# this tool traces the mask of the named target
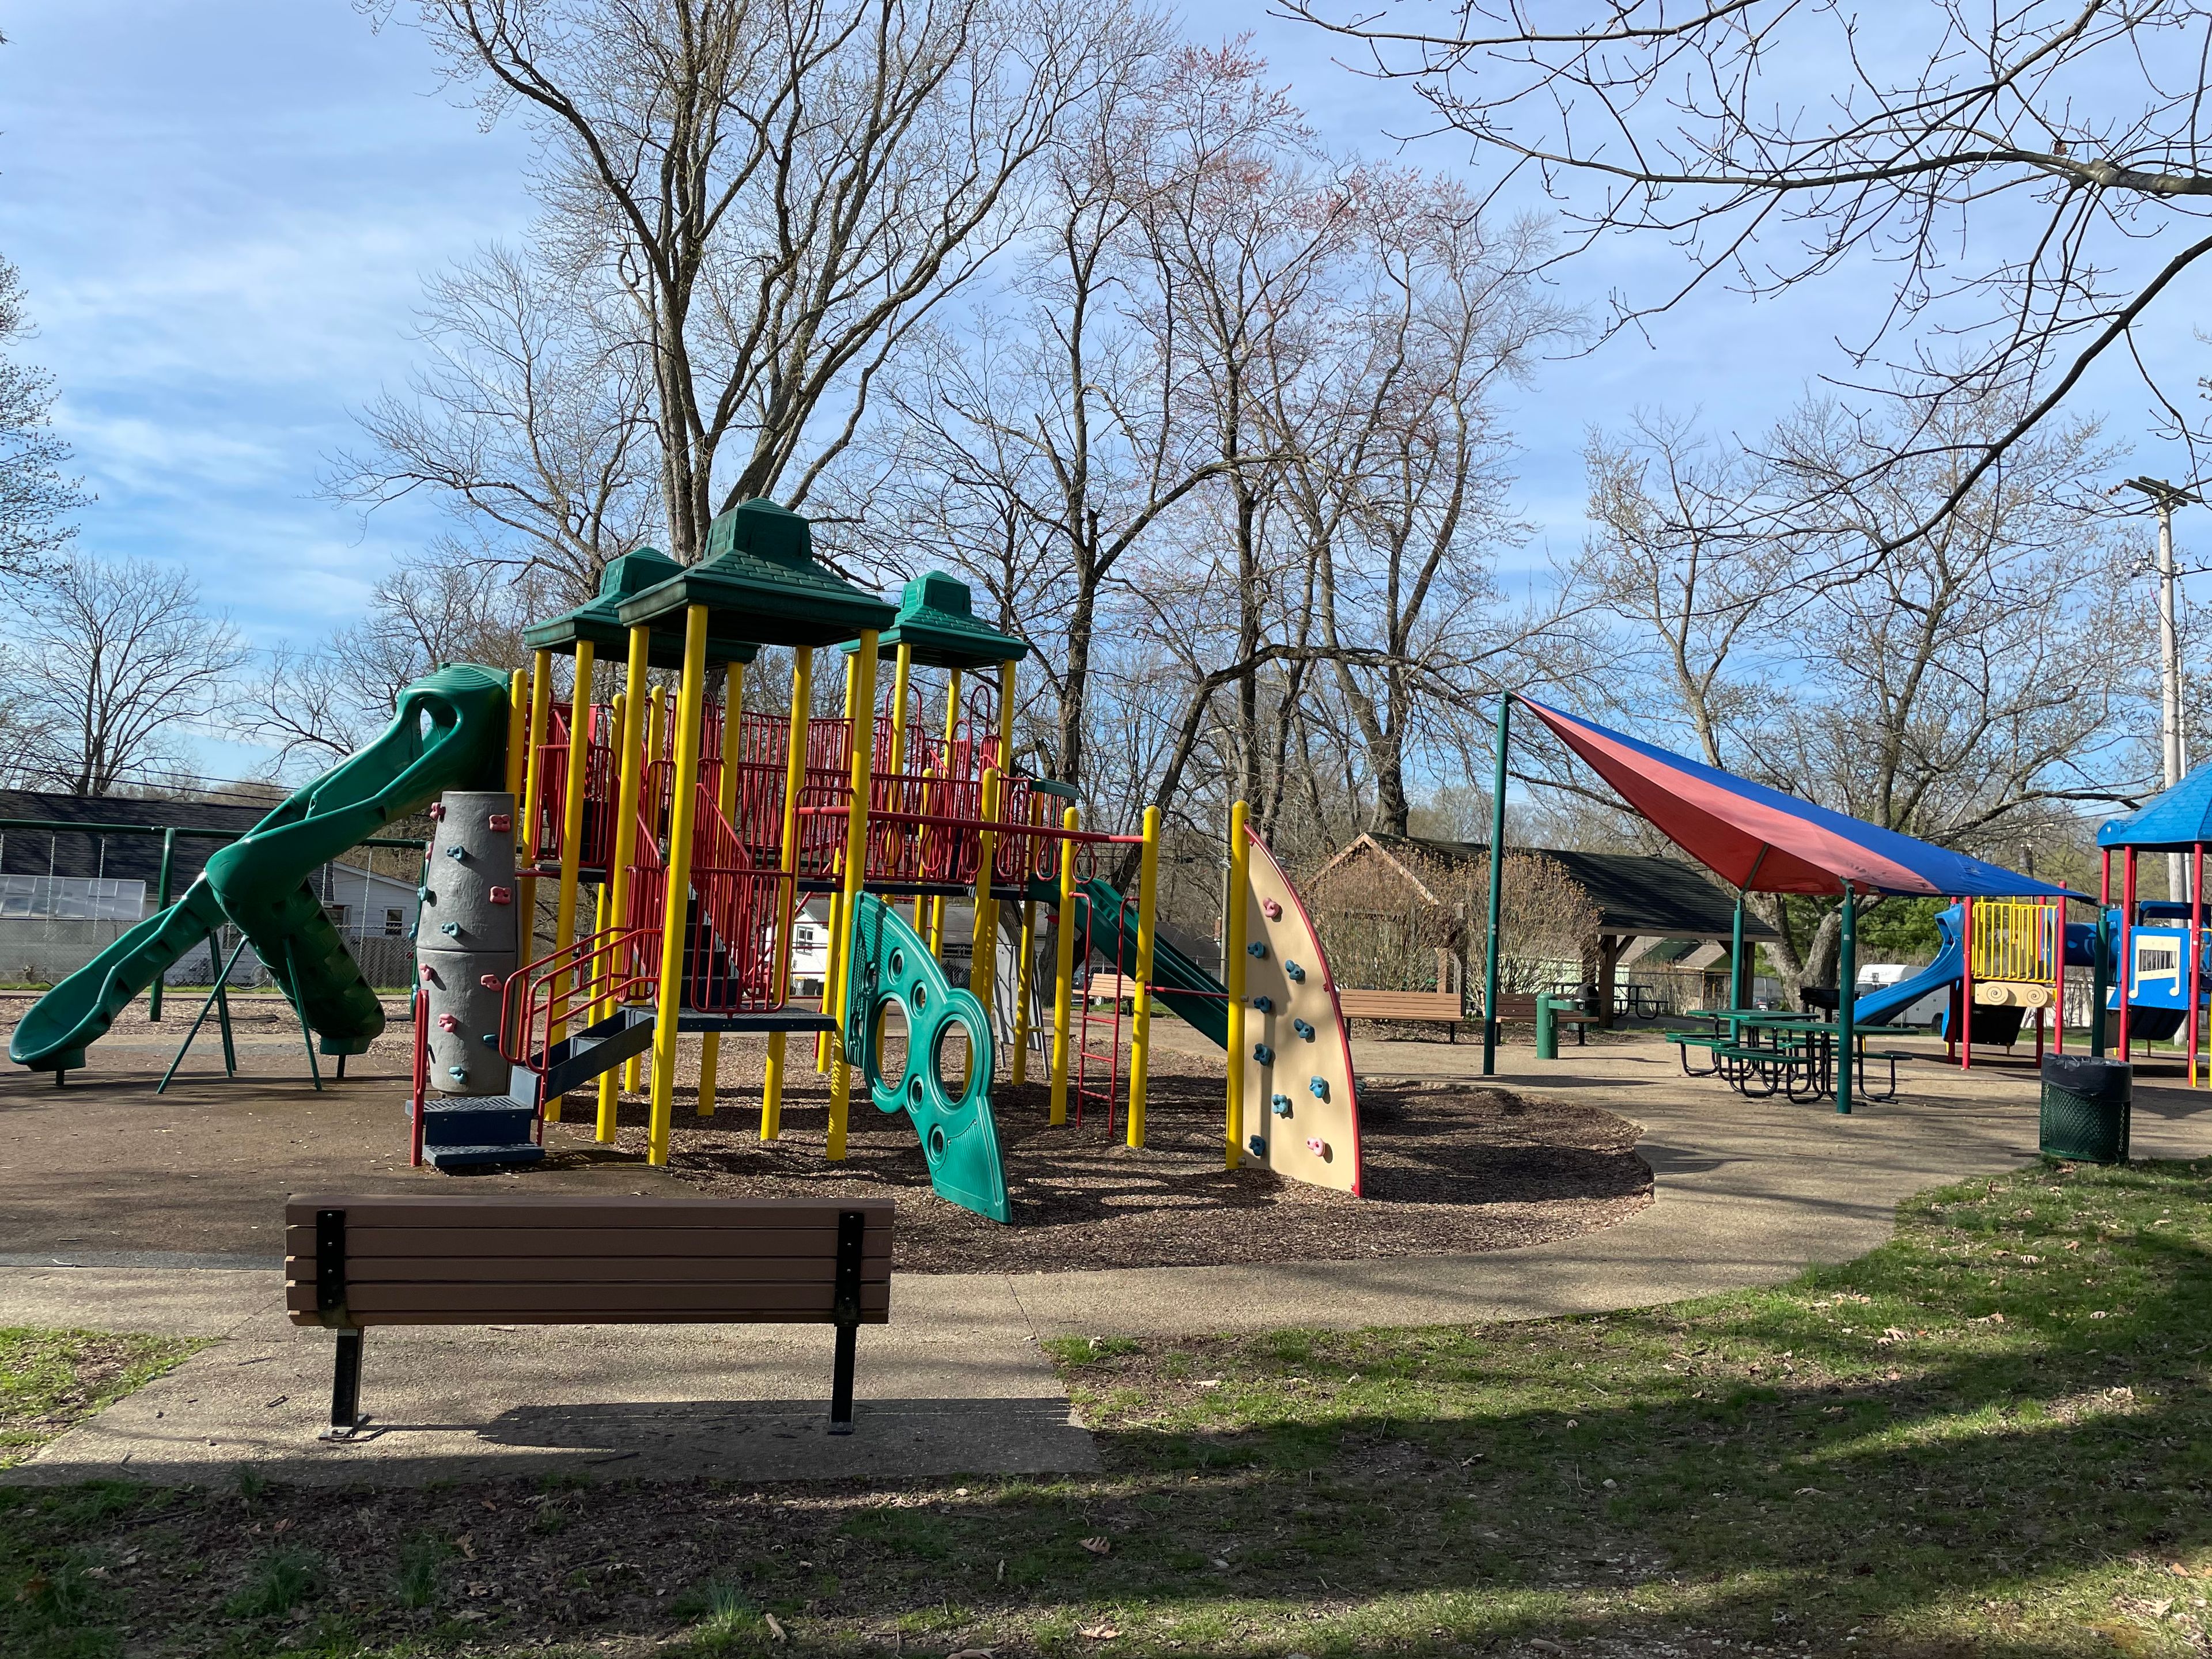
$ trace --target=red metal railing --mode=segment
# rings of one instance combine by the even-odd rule
[[[570,1034],[592,1023],[594,1003],[605,997],[611,1003],[641,1000],[658,987],[659,944],[658,931],[611,927],[586,935],[532,961],[507,978],[503,996],[502,1054],[508,1061],[542,1074],[546,1068],[552,1027],[561,1025]]]
[[[556,865],[562,858],[572,709],[568,703],[552,704],[546,741],[537,747],[540,810],[524,856],[539,866]],[[595,705],[586,710],[584,812],[580,866],[603,869],[611,845],[615,769],[610,709]]]

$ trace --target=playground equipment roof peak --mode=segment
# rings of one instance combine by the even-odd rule
[[[621,605],[618,615],[623,626],[680,623],[685,610],[695,605],[708,607],[710,635],[784,646],[827,647],[852,639],[866,629],[890,627],[896,613],[886,601],[843,580],[813,559],[810,523],[803,515],[758,498],[729,509],[712,521],[702,562],[677,573]]]
[[[2131,812],[2105,822],[2097,831],[2096,842],[2101,848],[2186,849],[2201,843],[2212,843],[2212,762],[2194,769],[2176,784]]]
[[[1856,892],[1972,897],[2079,896],[2067,890],[1845,815],[1662,749],[1521,696],[1516,698],[1611,785],[1632,808],[1693,857],[1744,890],[1839,896],[1847,882]]]
[[[597,653],[621,656],[628,652],[628,630],[618,615],[624,602],[683,574],[684,567],[656,549],[644,548],[618,556],[607,563],[597,596],[580,606],[525,629],[525,646],[572,655],[579,641],[589,640]],[[656,632],[648,654],[651,666],[680,669],[684,654],[681,635]],[[750,662],[757,653],[758,645],[743,638],[714,638],[708,641],[708,660]]]
[[[994,629],[975,618],[970,586],[939,569],[909,580],[904,586],[894,626],[881,634],[878,656],[893,659],[900,645],[909,647],[912,662],[931,667],[966,670],[1025,659],[1031,647],[1028,641]],[[857,642],[844,647],[848,653],[857,649]]]

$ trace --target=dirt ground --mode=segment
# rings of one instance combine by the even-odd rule
[[[829,1093],[805,1043],[794,1042],[781,1139],[757,1139],[763,1046],[757,1039],[725,1042],[714,1119],[696,1115],[699,1045],[687,1041],[679,1054],[675,1134],[665,1172],[645,1165],[646,1100],[626,1095],[614,1146],[594,1142],[589,1097],[572,1095],[562,1122],[548,1127],[545,1168],[453,1178],[405,1165],[408,1027],[398,1023],[337,1081],[313,1089],[295,1021],[276,998],[234,1000],[240,1075],[225,1079],[216,1033],[205,1030],[167,1095],[153,1091],[198,1003],[173,998],[160,1027],[136,1004],[63,1089],[45,1075],[0,1068],[0,1115],[12,1152],[0,1164],[0,1256],[160,1252],[272,1259],[285,1194],[333,1187],[374,1192],[486,1182],[494,1187],[772,1195],[889,1192],[900,1200],[896,1261],[906,1271],[1058,1271],[1089,1267],[1358,1258],[1498,1250],[1608,1226],[1650,1202],[1650,1171],[1633,1150],[1635,1126],[1600,1109],[1511,1091],[1429,1081],[1369,1081],[1361,1086],[1364,1200],[1223,1164],[1221,1057],[1172,1022],[1156,1026],[1146,1147],[1130,1150],[1094,1106],[1081,1123],[1050,1127],[1043,1085],[1000,1084],[993,1095],[1016,1222],[1006,1229],[935,1199],[911,1125],[855,1098],[844,1164],[823,1158]],[[9,1024],[31,998],[8,994],[0,1006]]]

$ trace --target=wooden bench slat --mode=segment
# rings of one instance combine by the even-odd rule
[[[519,1323],[544,1311],[579,1316],[599,1310],[641,1314],[682,1310],[704,1315],[723,1312],[766,1312],[823,1316],[832,1310],[831,1285],[827,1279],[818,1283],[788,1283],[578,1285],[573,1284],[348,1285],[347,1307],[353,1315],[428,1312],[472,1313],[479,1322],[500,1323],[511,1314]],[[861,1283],[859,1297],[863,1312],[889,1309],[889,1280]],[[314,1314],[317,1290],[312,1282],[287,1286],[287,1308],[294,1313]],[[605,1295],[604,1304],[587,1300],[590,1295]]]
[[[1458,1022],[1465,1018],[1457,993],[1430,993],[1339,989],[1338,1000],[1340,1012],[1347,1018],[1445,1019]]]
[[[419,1310],[356,1315],[354,1323],[356,1328],[429,1327],[552,1326],[654,1324],[724,1325],[825,1323],[824,1318],[808,1313],[772,1310],[645,1310],[611,1308],[576,1312],[488,1313],[467,1310],[455,1311]],[[889,1323],[888,1309],[864,1310],[858,1317],[860,1324],[879,1325]],[[313,1316],[295,1313],[289,1316],[295,1325],[311,1328],[319,1323]]]
[[[836,1275],[834,1255],[821,1253],[804,1256],[569,1258],[562,1256],[431,1259],[410,1257],[348,1258],[348,1287],[367,1285],[527,1284],[599,1285],[615,1284],[828,1284]],[[314,1285],[316,1260],[311,1255],[286,1259],[287,1284]],[[861,1283],[887,1282],[890,1276],[890,1256],[887,1254],[862,1260]]]
[[[349,1231],[356,1226],[429,1226],[470,1229],[620,1227],[711,1227],[730,1229],[822,1227],[835,1230],[841,1212],[859,1211],[866,1215],[868,1231],[891,1224],[895,1201],[879,1198],[726,1200],[557,1198],[453,1195],[341,1198],[292,1197],[286,1205],[286,1224],[313,1227],[319,1209],[344,1209]]]
[[[647,1255],[656,1257],[819,1255],[826,1258],[835,1255],[836,1227],[653,1229],[647,1233],[617,1228],[584,1228],[565,1231],[550,1239],[542,1231],[477,1228],[354,1225],[349,1217],[347,1247],[349,1259],[465,1255],[490,1258],[559,1257],[587,1259]],[[313,1226],[296,1224],[287,1227],[284,1243],[288,1255],[312,1259],[316,1246]],[[863,1236],[863,1258],[888,1257],[892,1249],[889,1230],[871,1224]]]

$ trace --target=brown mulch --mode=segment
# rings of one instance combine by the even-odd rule
[[[1047,1272],[1086,1268],[1376,1258],[1502,1250],[1574,1236],[1618,1222],[1651,1202],[1651,1171],[1633,1150],[1636,1126],[1601,1109],[1502,1089],[1374,1080],[1360,1086],[1364,1198],[1310,1186],[1250,1166],[1226,1170],[1222,1156],[1223,1086],[1218,1067],[1155,1072],[1150,1085],[1146,1146],[1131,1150],[1093,1109],[1081,1125],[1048,1126],[1046,1089],[1000,1084],[993,1098],[1015,1224],[1005,1228],[934,1197],[911,1123],[854,1099],[843,1164],[823,1158],[829,1091],[795,1044],[780,1139],[759,1141],[757,1084],[725,1076],[717,1117],[699,1121],[690,1088],[679,1093],[671,1150],[672,1173],[704,1195],[776,1196],[890,1194],[899,1201],[895,1261],[901,1270]],[[625,1097],[616,1147],[591,1142],[590,1108],[573,1097],[565,1127],[548,1132],[549,1162],[561,1167],[644,1154],[646,1103]]]

